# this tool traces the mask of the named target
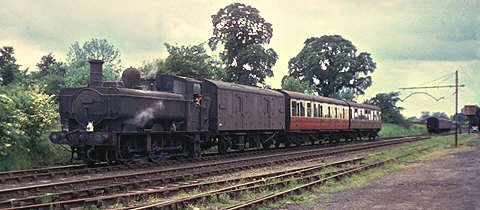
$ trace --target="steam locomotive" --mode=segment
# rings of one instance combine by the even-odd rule
[[[267,148],[293,145],[325,143],[336,143],[342,138],[349,140],[366,138],[374,140],[381,127],[381,112],[378,107],[318,96],[314,96],[283,90],[273,90],[206,79],[197,79],[166,75],[155,75],[142,79],[138,70],[131,68],[124,70],[121,82],[107,82],[102,79],[102,60],[90,60],[90,80],[87,88],[63,88],[60,93],[60,115],[62,123],[68,129],[51,133],[50,138],[53,143],[67,145],[72,148],[72,156],[89,163],[102,161],[119,162],[142,158],[147,158],[153,161],[179,156],[196,158],[201,156],[203,152],[214,147],[221,153],[252,148]]]

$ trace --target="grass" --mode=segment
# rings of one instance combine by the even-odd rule
[[[405,136],[410,135],[427,134],[428,132],[425,125],[421,125],[415,124],[412,125],[408,128],[403,127],[399,125],[395,124],[386,123],[382,123],[381,131],[380,131],[378,136],[383,137]]]

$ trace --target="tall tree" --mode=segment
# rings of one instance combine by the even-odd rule
[[[273,77],[272,67],[276,62],[279,56],[272,48],[266,49],[262,46],[269,43],[273,32],[272,25],[264,20],[259,14],[259,12],[256,8],[239,3],[233,3],[221,9],[216,14],[212,15],[213,31],[213,35],[209,40],[209,45],[212,50],[216,50],[218,43],[223,44],[223,51],[219,54],[227,69],[224,81],[233,82],[249,85],[265,84],[265,77]]]
[[[71,45],[67,54],[67,66],[68,66],[66,74],[66,85],[70,87],[83,87],[87,85],[89,77],[89,66],[88,59],[97,59],[102,60],[105,62],[103,66],[103,74],[104,80],[115,81],[120,78],[121,63],[120,52],[113,44],[104,39],[98,39],[94,38],[91,40],[86,42],[81,45],[77,42],[76,42]]]
[[[19,69],[20,65],[15,64],[16,60],[14,56],[13,57],[14,52],[14,48],[10,46],[5,46],[2,48],[0,48],[0,84],[4,85],[8,85],[19,77],[21,73]]]
[[[313,84],[317,87],[318,94],[322,96],[334,96],[346,88],[353,92],[356,95],[363,95],[365,89],[369,87],[372,83],[371,77],[367,75],[373,72],[376,66],[369,53],[363,52],[357,55],[357,50],[351,42],[338,35],[325,35],[319,38],[315,37],[307,39],[304,47],[296,57],[290,59],[288,67],[290,76],[298,77],[303,81]]]

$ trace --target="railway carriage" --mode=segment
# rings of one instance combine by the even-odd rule
[[[348,130],[349,126],[349,104],[344,101],[340,100],[317,96],[308,95],[289,91],[279,90],[284,93],[286,102],[288,104],[287,108],[286,123],[289,131],[311,131],[315,130],[317,131]]]
[[[349,131],[350,129],[350,134],[358,138],[365,137],[371,138],[371,139],[376,137],[381,128],[381,112],[380,108],[371,105],[363,104],[359,104],[348,101],[351,114],[350,120],[350,124]]]

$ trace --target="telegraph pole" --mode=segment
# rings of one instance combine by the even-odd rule
[[[459,146],[458,145],[458,124],[459,126],[458,117],[458,69],[456,72],[456,90],[455,92],[456,96],[456,100],[455,104],[456,102],[455,115],[456,120],[455,133],[455,147]]]
[[[465,87],[465,85],[459,85],[458,82],[458,70],[455,72],[456,76],[456,81],[455,85],[436,86],[430,86],[416,87],[398,88],[402,90],[411,89],[422,89],[441,88],[451,88],[455,87],[455,119],[456,123],[455,128],[455,147],[459,146],[458,145],[458,103],[458,88],[461,87]]]

